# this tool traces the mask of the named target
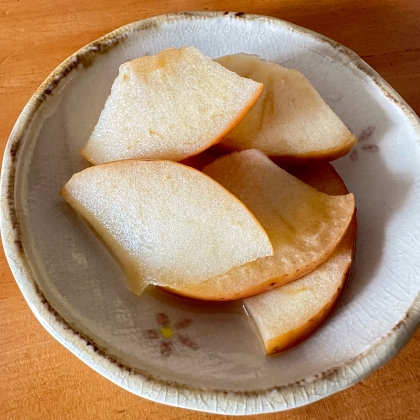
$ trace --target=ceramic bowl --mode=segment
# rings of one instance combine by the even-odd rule
[[[4,156],[1,182],[2,238],[9,264],[27,302],[42,325],[60,342],[93,369],[127,390],[145,398],[176,406],[217,413],[234,414],[251,414],[285,410],[315,401],[355,384],[386,362],[400,350],[418,326],[420,303],[419,251],[420,247],[420,139],[419,120],[397,93],[353,52],[318,34],[277,19],[240,13],[194,13],[159,16],[127,25],[86,46],[62,63],[39,88],[24,109],[11,134]],[[301,71],[313,84],[325,100],[358,137],[359,143],[348,155],[333,163],[356,198],[358,211],[358,233],[356,259],[347,290],[336,312],[318,332],[302,344],[281,355],[269,358],[265,356],[240,303],[204,304],[181,299],[153,290],[141,297],[133,296],[125,285],[121,270],[84,223],[58,195],[59,190],[70,177],[88,165],[78,153],[89,137],[103,107],[120,64],[140,56],[154,54],[165,48],[193,45],[212,57],[239,52],[251,53]],[[175,333],[170,339],[158,334],[162,324],[170,323]]]

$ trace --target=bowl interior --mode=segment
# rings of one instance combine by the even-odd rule
[[[15,189],[15,201],[23,246],[36,282],[49,304],[76,331],[87,338],[113,360],[158,379],[187,386],[230,391],[259,391],[317,377],[324,372],[343,365],[367,351],[383,339],[403,319],[419,293],[418,267],[419,185],[419,134],[410,112],[389,95],[360,64],[340,48],[314,35],[273,19],[219,14],[205,16],[182,14],[177,16],[157,18],[134,24],[87,48],[65,63],[58,73],[53,88],[43,92],[39,105],[24,133],[17,158]],[[350,189],[355,194],[358,212],[358,233],[356,259],[345,295],[334,315],[313,337],[282,355],[267,358],[240,303],[208,304],[182,299],[151,289],[144,296],[136,297],[127,290],[121,270],[84,223],[58,195],[60,189],[73,174],[88,166],[79,152],[88,139],[103,107],[120,64],[140,56],[154,54],[165,48],[193,45],[212,57],[238,52],[251,53],[301,71],[313,84],[324,99],[358,137],[359,143],[350,154],[333,163]],[[65,341],[52,316],[35,301],[31,301],[44,323]],[[160,338],[160,324],[167,319],[176,328],[173,338]],[[100,356],[92,364],[105,366],[106,362]],[[141,386],[133,384],[131,391],[142,394]],[[21,288],[26,289],[25,280],[17,278]],[[75,343],[71,351],[83,353]]]

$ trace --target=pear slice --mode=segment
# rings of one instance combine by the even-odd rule
[[[300,343],[315,332],[328,317],[334,309],[341,295],[349,274],[354,252],[357,222],[355,215],[342,241],[329,259],[317,269],[303,278],[269,292],[253,297],[244,300],[244,305],[248,313],[252,318],[262,340],[267,356],[282,352]],[[340,177],[330,165],[326,165],[300,171],[296,175],[321,191],[330,194],[347,194],[348,192]]]
[[[246,77],[264,84],[264,90],[259,100],[242,122],[226,135],[220,144],[230,150],[241,150],[253,148],[257,148],[263,151],[277,162],[286,163],[304,161],[316,159],[327,160],[333,160],[346,154],[356,142],[356,138],[325,102],[306,78],[296,70],[285,68],[275,63],[264,60],[256,56],[244,54],[235,54],[216,59],[217,62],[241,76]]]
[[[145,56],[121,65],[119,72],[98,122],[88,142],[81,153],[90,163],[99,164],[117,160],[138,158],[147,159],[165,159],[178,161],[200,152],[218,141],[241,120],[258,99],[262,90],[262,84],[241,77],[227,70],[193,47],[165,50],[154,56]]]
[[[352,194],[344,196],[330,196],[317,191],[280,168],[260,151],[253,149],[224,156],[204,168],[204,172],[213,178],[243,202],[258,219],[270,238],[274,251],[274,256],[264,258],[236,267],[225,273],[198,284],[190,285],[180,291],[182,295],[208,300],[230,300],[246,298],[280,286],[297,279],[311,272],[328,259],[338,245],[346,231],[354,212],[354,198]]]
[[[192,168],[171,161],[144,161],[126,160],[95,166],[74,175],[62,189],[61,194],[87,222],[120,264],[126,276],[130,289],[140,295],[149,283],[170,288],[175,291],[193,283],[198,283],[229,270],[233,267],[272,254],[272,247],[266,233],[256,219],[240,201],[209,177]]]

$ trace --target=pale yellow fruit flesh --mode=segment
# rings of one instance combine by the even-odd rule
[[[353,257],[357,223],[355,215],[342,241],[329,259],[316,270],[302,278],[272,291],[253,297],[244,300],[244,305],[248,313],[252,318],[262,340],[267,355],[272,355],[286,350],[300,343],[316,331],[332,312],[340,297],[349,273]],[[310,182],[312,186],[316,187],[321,191],[331,194],[346,194],[347,190],[340,177],[331,166],[327,165],[297,174],[300,178]]]
[[[296,70],[285,68],[275,63],[264,60],[256,56],[244,54],[235,54],[216,59],[217,62],[241,76],[246,77],[264,84],[264,91],[256,104],[244,119],[231,131],[227,134],[220,144],[230,150],[242,150],[256,147],[280,162],[296,161],[317,159],[330,160],[340,157],[347,153],[356,142],[356,138],[325,102],[306,78]]]
[[[120,264],[127,278],[130,289],[139,295],[149,283],[177,290],[225,272],[235,266],[272,254],[272,247],[266,234],[257,220],[241,202],[212,179],[198,171],[178,163],[167,161],[144,161],[126,160],[92,167],[74,175],[60,193],[88,223]]]
[[[125,159],[141,158],[146,159],[165,159],[178,161],[200,152],[218,141],[241,120],[258,99],[262,90],[262,84],[239,76],[227,70],[193,47],[165,50],[154,56],[145,56],[121,65],[119,73],[112,87],[111,93],[89,140],[82,152],[83,156],[92,163],[96,164]]]
[[[304,276],[315,269],[331,255],[345,233],[354,212],[354,198],[352,194],[344,196],[330,196],[319,192],[278,167],[259,150],[247,150],[223,157],[204,168],[204,172],[209,175],[242,201],[258,219],[270,238],[274,251],[273,256],[260,259],[234,268],[228,272],[196,285],[190,285],[179,292],[185,296],[208,300],[231,300],[249,297],[280,286]]]

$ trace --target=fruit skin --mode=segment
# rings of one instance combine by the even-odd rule
[[[349,278],[355,251],[357,225],[356,212],[355,212],[347,231],[339,247],[330,258],[333,259],[338,253],[343,252],[347,254],[348,261],[341,274],[341,278],[335,292],[330,299],[318,312],[314,314],[301,325],[297,328],[291,329],[271,339],[265,341],[260,333],[260,338],[262,342],[267,356],[274,355],[285,351],[299,344],[315,333],[332,314],[339,302]],[[333,195],[346,194],[348,193],[346,186],[340,177],[332,166],[326,163],[322,163],[311,167],[297,167],[290,170],[292,174],[322,192]],[[276,290],[266,293],[274,295],[278,291],[290,289],[292,287],[298,289],[305,279],[305,276],[289,285],[286,285]],[[257,319],[253,319],[252,310],[252,298],[243,300],[245,309],[252,319],[257,330],[259,330]],[[322,270],[323,267],[327,265],[329,260],[317,269]],[[310,274],[312,276],[316,275],[317,270]],[[264,300],[264,294],[260,297]],[[315,299],[315,293],[313,293]]]
[[[189,282],[202,281],[215,274],[223,272],[234,266],[259,257],[272,254],[272,247],[268,237],[258,221],[241,202],[212,179],[199,171],[175,162],[126,160],[113,162],[88,168],[72,177],[60,193],[84,219],[122,268],[130,288],[135,294],[141,294],[149,284],[176,287],[180,287]],[[215,206],[209,208],[208,203],[213,201]],[[213,228],[217,219],[219,226]],[[242,246],[236,247],[238,240]],[[162,239],[170,238],[162,243]]]
[[[259,99],[263,89],[263,84],[243,78],[227,70],[193,47],[183,47],[178,50],[174,48],[165,50],[154,56],[141,57],[121,65],[119,75],[115,80],[110,95],[88,142],[80,152],[85,159],[94,165],[125,159],[164,159],[179,161],[198,154],[218,142],[242,120]],[[239,110],[227,109],[229,101],[224,97],[211,97],[213,102],[206,102],[206,106],[212,105],[211,113],[196,110],[204,99],[197,94],[203,86],[196,86],[198,78],[190,77],[191,84],[185,83],[181,86],[186,77],[180,79],[182,60],[189,64],[189,75],[200,71],[214,83],[226,81],[226,87],[232,88],[235,78],[235,87],[228,92],[232,97],[240,99],[240,94],[246,91],[246,102]],[[170,83],[174,85],[179,82],[181,91],[186,95],[187,104],[175,99]],[[230,119],[220,118],[221,110],[217,108],[215,101],[219,101],[224,111],[234,112]],[[209,64],[224,72],[223,81],[219,80],[221,75],[204,71]],[[197,115],[183,108],[196,103],[195,112],[200,115],[200,120],[196,121]],[[154,95],[156,91],[165,91],[168,97],[156,99]],[[165,117],[156,122],[156,113],[163,113]],[[201,132],[203,125],[207,127],[207,131]],[[125,105],[130,95],[130,106]]]
[[[328,242],[328,248],[317,248],[315,257],[306,258],[306,263],[299,264],[291,263],[293,269],[284,270],[278,266],[278,259],[285,257],[275,250],[275,257],[262,259],[236,267],[228,272],[210,279],[200,284],[188,286],[176,293],[185,297],[215,301],[243,299],[269,291],[302,277],[310,273],[330,257],[344,235],[354,210],[354,198],[351,194],[347,197],[342,197],[340,206],[345,208],[345,214],[340,215],[345,221],[339,236],[334,237],[335,243]],[[276,234],[277,240],[269,232],[277,227],[277,220],[283,216],[278,215],[276,220],[269,216],[266,224],[261,217],[267,218],[257,203],[255,196],[259,190],[263,191],[263,197],[259,201],[264,202],[268,199],[265,186],[277,175],[277,171],[284,173],[271,162],[262,152],[255,150],[247,150],[224,157],[203,169],[207,173],[238,196],[258,218],[271,239],[274,249],[276,248],[275,241],[280,242],[280,236]],[[254,184],[252,170],[258,170],[262,164],[266,175]],[[243,196],[243,184],[251,185],[248,181],[252,182],[252,203],[247,200],[247,193]],[[236,183],[237,192],[224,182],[236,182],[237,170],[239,171],[240,187]],[[296,247],[301,241],[292,238],[286,246]],[[326,219],[322,216],[313,220],[322,224]],[[223,170],[217,170],[214,165],[228,165]],[[325,237],[317,233],[316,240],[324,241]],[[270,187],[270,198],[278,193]],[[288,181],[292,178],[294,183],[301,183],[286,174]],[[286,219],[284,230],[288,233],[288,223]],[[270,208],[273,207],[276,215],[279,209],[270,204]],[[268,166],[270,171],[268,176],[266,170]],[[329,233],[327,241],[332,241]],[[227,174],[231,169],[235,172]],[[314,252],[313,247],[309,252]],[[221,163],[225,158],[225,163]],[[326,215],[330,215],[328,210]],[[259,281],[254,281],[257,277]]]
[[[315,153],[302,154],[298,156],[292,155],[287,155],[277,156],[271,153],[268,153],[268,157],[276,164],[280,167],[287,170],[299,166],[312,166],[323,162],[327,163],[344,156],[348,153],[357,142],[357,139],[353,136],[348,142],[341,147],[333,149],[325,150],[322,155]],[[241,150],[245,150],[247,149],[235,148],[222,143],[223,139],[212,146],[213,153],[222,156]]]
[[[268,155],[275,163],[282,165],[292,165],[296,164],[305,165],[320,161],[330,161],[345,155],[357,141],[355,137],[325,102],[306,78],[297,70],[285,68],[276,63],[261,59],[257,56],[240,53],[221,57],[215,60],[229,69],[244,77],[264,83],[264,91],[257,103],[244,120],[233,129],[215,148],[222,154],[253,148],[258,148]]]

